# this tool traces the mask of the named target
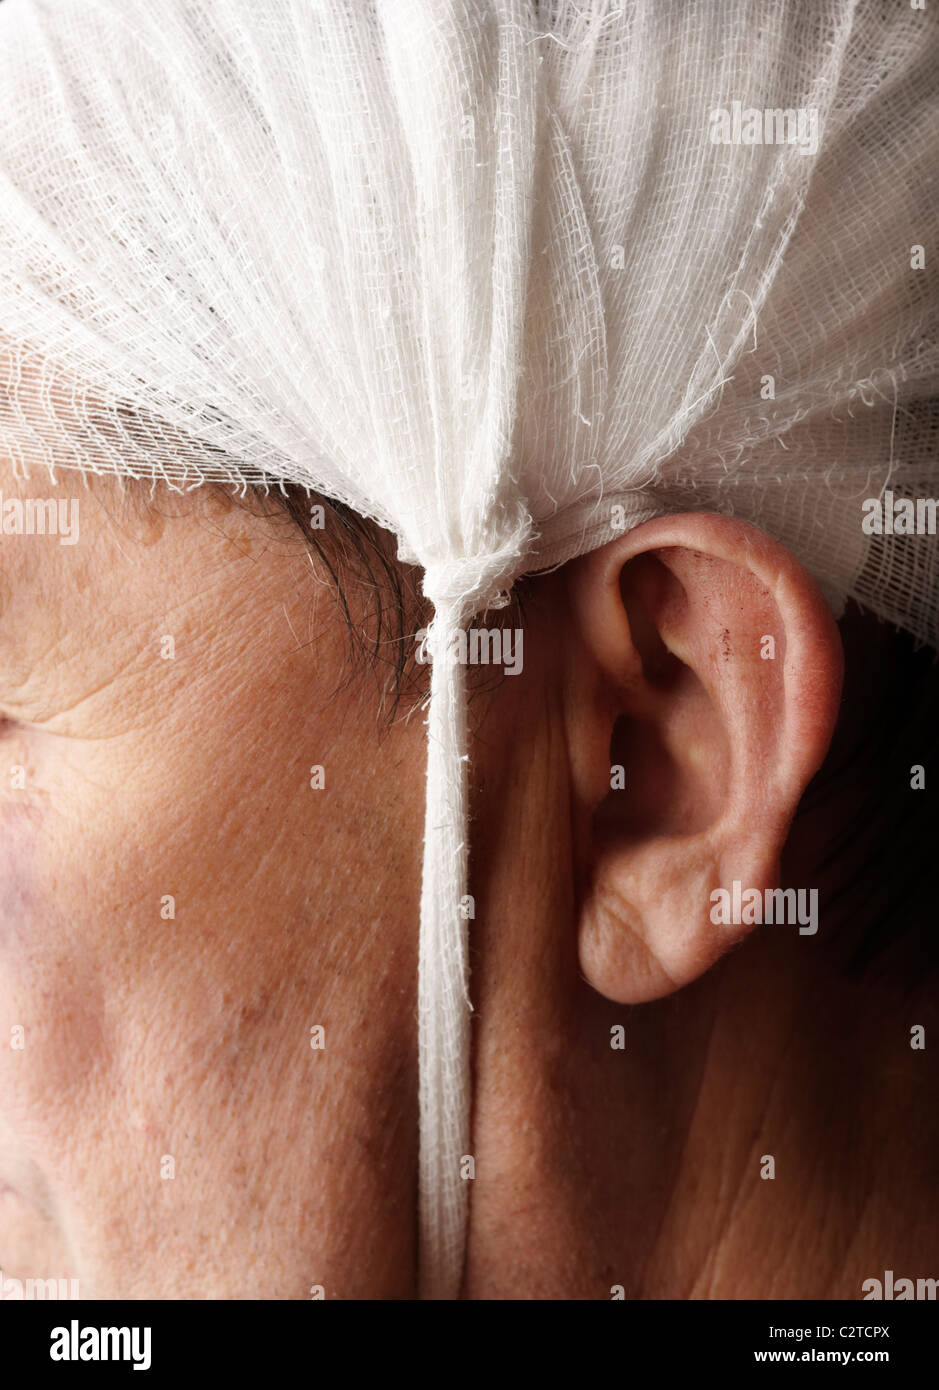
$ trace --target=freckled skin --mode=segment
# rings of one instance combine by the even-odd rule
[[[307,1298],[312,1283],[324,1283],[334,1296],[407,1296],[413,1289],[416,944],[410,931],[394,936],[387,924],[415,920],[419,869],[421,720],[383,741],[364,700],[331,701],[345,650],[345,632],[298,543],[287,544],[252,517],[252,546],[244,547],[245,516],[209,501],[152,528],[136,517],[116,526],[121,501],[106,487],[86,492],[77,478],[83,542],[72,549],[33,544],[2,547],[4,759],[14,743],[29,772],[24,791],[0,786],[0,1097],[7,1157],[0,1170],[11,1189],[0,1237],[0,1265],[8,1276],[76,1275],[86,1296]],[[59,1238],[50,1250],[37,1188],[47,1191]],[[329,769],[326,791],[309,790],[309,767],[317,761]],[[4,1042],[15,1023],[26,1025],[26,1048],[14,1053]],[[326,1049],[309,1048],[311,1024],[325,1027]],[[174,636],[176,658],[160,659],[160,637]],[[413,796],[399,775],[409,758],[415,765]],[[362,804],[369,804],[367,853],[360,839]],[[164,895],[175,898],[175,918],[160,917]],[[165,1154],[175,1162],[174,1179],[159,1176]],[[300,653],[293,632],[312,638]]]
[[[0,541],[0,1072],[0,1267],[7,1277],[78,1277],[83,1297],[307,1299],[315,1283],[331,1298],[413,1297],[416,1286],[417,1081],[416,975],[426,730],[419,712],[382,731],[373,682],[343,684],[346,627],[297,536],[208,493],[159,501],[156,516],[123,502],[115,481],[66,479],[63,490],[81,498],[81,544]],[[575,566],[533,584],[526,600],[524,669],[470,702],[475,1176],[463,1297],[609,1298],[614,1283],[632,1297],[857,1297],[861,1279],[891,1268],[926,1273],[936,1244],[927,1155],[938,1148],[928,1071],[909,1069],[908,1018],[933,1026],[928,978],[850,980],[779,933],[758,934],[686,990],[634,1008],[611,1003],[586,981],[578,954],[591,806],[608,792],[611,707],[574,614]],[[706,828],[728,794],[727,735],[694,691],[664,733],[632,741],[629,777],[648,814],[630,813],[628,839]],[[817,828],[793,848],[795,882],[816,883]],[[40,488],[0,468],[4,496]],[[754,1179],[763,1152],[777,1154],[776,1183]],[[6,772],[12,760],[27,768],[27,787],[15,791]],[[681,771],[673,754],[691,725],[694,746]],[[309,788],[312,765],[325,767],[325,789]],[[625,1026],[626,1050],[609,1047],[614,1026]],[[16,1025],[25,1027],[25,1049],[7,1046]],[[309,1047],[314,1025],[324,1028],[325,1048]],[[822,807],[825,835],[838,818]]]

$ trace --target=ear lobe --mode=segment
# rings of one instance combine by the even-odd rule
[[[698,514],[654,520],[579,562],[571,575],[572,605],[585,655],[572,708],[570,742],[583,852],[579,945],[580,965],[593,987],[617,1002],[639,1002],[661,996],[695,979],[762,918],[751,909],[740,912],[741,895],[776,888],[780,853],[802,792],[826,754],[840,702],[842,645],[828,606],[808,574],[788,552],[755,528],[723,517]],[[717,889],[734,896],[733,883],[740,885],[730,923],[713,911]]]

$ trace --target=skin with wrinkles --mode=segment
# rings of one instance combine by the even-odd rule
[[[210,493],[130,507],[113,479],[59,483],[81,502],[81,542],[66,548],[50,537],[0,536],[0,1267],[6,1277],[78,1277],[83,1297],[308,1298],[413,1297],[416,1286],[416,962],[426,734],[422,711],[407,700],[384,728],[369,681],[345,682],[346,627],[337,602],[299,537]],[[815,883],[820,839],[838,824],[837,804],[788,830],[802,789],[823,758],[839,706],[840,646],[832,621],[795,562],[750,530],[718,518],[654,521],[594,555],[529,584],[522,675],[483,686],[470,702],[475,1180],[463,1296],[608,1298],[614,1284],[631,1297],[858,1297],[861,1280],[889,1268],[925,1275],[936,1235],[920,1210],[931,1179],[921,1157],[936,1140],[926,1072],[908,1046],[910,1022],[930,1023],[930,989],[896,958],[887,977],[846,980],[824,948],[784,927],[716,934],[707,924],[707,888],[714,878],[773,885],[786,841],[792,882]],[[42,496],[49,483],[1,469],[3,495]],[[785,671],[752,655],[768,623],[779,636]],[[628,799],[610,800],[610,763],[628,763]],[[776,1155],[777,1180],[759,1180],[763,1154]],[[615,1025],[626,1025],[626,1050],[609,1046]]]
[[[414,1259],[411,1223],[400,1218],[413,1208],[415,1053],[412,1023],[415,945],[407,933],[388,934],[387,922],[411,920],[416,909],[420,835],[419,778],[401,779],[402,758],[420,764],[420,722],[382,745],[361,701],[329,702],[344,655],[342,620],[299,547],[245,534],[247,518],[205,498],[155,536],[148,522],[111,518],[119,503],[103,485],[87,493],[75,479],[82,510],[82,543],[70,549],[39,537],[6,537],[2,550],[4,761],[26,766],[26,789],[1,792],[4,928],[0,960],[0,1020],[26,1027],[26,1048],[0,1053],[4,1148],[22,1198],[0,1245],[6,1275],[75,1274],[87,1295],[307,1297],[314,1283],[394,1295],[409,1290]],[[329,769],[326,790],[311,791],[309,768],[318,762]],[[40,1269],[33,1266],[51,1221],[57,1233]],[[310,1049],[311,1026],[325,1027],[326,1049]],[[175,1179],[160,1179],[163,1155],[175,1159]],[[175,898],[175,919],[160,917],[166,894]],[[176,642],[172,661],[159,655],[166,634]]]

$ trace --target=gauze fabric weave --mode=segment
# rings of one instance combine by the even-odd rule
[[[564,562],[655,514],[712,509],[754,522],[793,550],[837,607],[850,595],[928,642],[939,642],[936,538],[866,536],[860,525],[864,498],[937,494],[936,291],[937,6],[916,10],[903,0],[554,0],[159,0],[4,0],[0,7],[0,448],[18,471],[76,469],[157,479],[173,487],[297,483],[342,501],[397,535],[401,560],[421,566],[434,616],[419,980],[421,1289],[426,1297],[458,1293],[468,1208],[459,1159],[470,1151],[468,926],[458,909],[468,883],[465,679],[450,639],[522,575]],[[733,139],[733,107],[807,112],[804,139]],[[729,114],[730,143],[717,142],[715,109]]]

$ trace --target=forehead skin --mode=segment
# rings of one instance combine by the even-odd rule
[[[20,479],[0,465],[2,497],[75,497],[80,505],[79,543],[69,546],[50,536],[0,535],[0,1077],[0,1261],[7,1277],[79,1276],[82,1296],[308,1297],[311,1284],[329,1284],[333,1295],[407,1295],[413,1270],[413,1171],[415,1073],[414,993],[424,753],[422,720],[401,721],[381,737],[372,692],[341,686],[347,634],[333,598],[298,538],[216,496],[157,497],[153,513],[123,497],[115,479]],[[325,1050],[309,1047],[314,1024],[325,1028]],[[309,786],[314,764],[325,768],[325,789]],[[14,1028],[22,1028],[26,1046],[7,1046]]]

